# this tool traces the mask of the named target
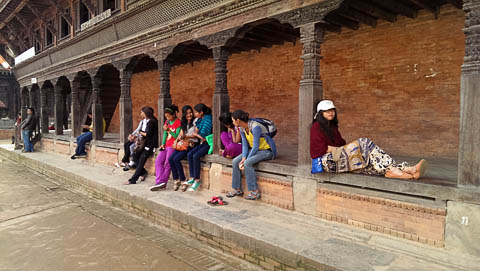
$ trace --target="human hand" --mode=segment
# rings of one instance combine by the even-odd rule
[[[168,126],[165,124],[163,127],[164,131],[167,131],[168,130]]]

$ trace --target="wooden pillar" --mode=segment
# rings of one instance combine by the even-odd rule
[[[120,72],[120,85],[121,89],[120,104],[119,106],[120,110],[120,143],[123,145],[128,140],[128,136],[133,130],[132,100],[131,97],[131,80],[132,72],[127,69],[121,69]]]
[[[126,0],[120,0],[121,4],[120,2],[121,7],[121,11],[122,13],[126,11]]]
[[[100,91],[101,91],[100,86],[102,78],[98,75],[95,75],[92,82],[93,90],[92,114],[93,128],[93,140],[101,140],[103,137],[103,116],[101,96]]]
[[[304,62],[303,72],[299,90],[299,112],[298,141],[298,165],[307,165],[311,163],[310,150],[310,132],[309,128],[316,111],[316,105],[323,96],[322,82],[320,79],[320,68],[319,66],[321,58],[320,51],[320,46],[323,41],[324,30],[323,25],[315,23],[311,23],[300,26],[301,38],[300,40],[303,45],[303,53],[302,58]]]
[[[166,60],[161,60],[156,62],[158,63],[158,68],[160,72],[160,92],[158,98],[158,118],[159,124],[158,122],[159,136],[159,146],[161,145],[161,141],[163,136],[163,125],[165,121],[164,112],[166,107],[172,104],[172,100],[170,92],[170,79],[171,63]]]
[[[480,94],[480,2],[472,0],[464,0],[464,10],[466,13],[466,18],[464,32],[466,36],[465,43],[465,52],[464,63],[462,66],[460,104],[460,128],[459,141],[458,164],[458,184],[461,186],[480,186]]]
[[[29,99],[28,102],[28,107],[30,107],[34,108],[34,98],[35,100],[34,94],[33,88],[34,90],[34,88],[33,85],[29,91],[28,98]]]
[[[49,128],[48,130],[49,122],[49,116],[47,106],[47,94],[49,90],[49,89],[44,88],[44,89],[40,91],[40,117],[40,124],[41,132],[44,133],[49,133]]]
[[[81,112],[81,108],[79,96],[80,82],[81,84],[80,79],[77,79],[72,81],[72,85],[71,100],[72,98],[71,107],[71,115],[72,133],[72,137],[75,138],[81,135],[82,129]]]
[[[61,85],[57,84],[54,87],[54,106],[55,126],[55,134],[58,135],[62,135],[63,133],[63,118],[64,110],[63,99],[62,94],[63,88]]]
[[[229,97],[227,85],[227,63],[229,56],[229,50],[225,47],[221,46],[213,48],[213,56],[215,63],[215,88],[213,98],[213,113],[212,117],[213,119],[214,153],[218,153],[218,152],[221,147],[221,138],[220,136],[222,131],[220,122],[218,117],[222,114],[229,112]]]

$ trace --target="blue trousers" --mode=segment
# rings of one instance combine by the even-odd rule
[[[30,139],[32,135],[32,130],[22,130],[22,135],[24,144],[24,148],[25,152],[33,152],[33,145]]]
[[[86,155],[85,145],[92,140],[93,136],[92,132],[88,131],[90,132],[86,132],[77,137],[77,146],[75,151],[75,155]]]
[[[171,169],[173,179],[176,180],[185,181],[186,179],[181,161],[183,159],[187,156],[188,152],[193,148],[188,148],[187,150],[183,151],[181,151],[175,150],[173,154],[169,157],[169,162]]]
[[[210,147],[207,142],[205,142],[195,147],[191,150],[188,153],[187,158],[188,156],[189,167],[190,177],[196,179],[200,179],[200,173],[201,167],[200,162],[200,158],[206,155],[207,154]]]
[[[247,188],[250,192],[258,189],[256,173],[255,172],[254,165],[261,161],[273,159],[273,152],[269,150],[259,150],[256,154],[249,158],[244,161],[244,169],[246,177]],[[242,174],[239,165],[242,159],[242,154],[233,159],[232,164],[233,169],[232,174],[232,188],[237,190],[241,190]]]

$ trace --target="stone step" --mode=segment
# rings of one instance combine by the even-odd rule
[[[212,207],[205,203],[213,195],[211,191],[183,192],[175,192],[169,186],[166,191],[150,192],[148,188],[153,182],[154,177],[148,177],[146,182],[134,185],[123,185],[130,175],[120,169],[97,164],[91,164],[84,160],[71,160],[66,156],[48,153],[35,153],[23,154],[13,150],[13,145],[0,146],[0,155],[15,161],[19,164],[46,175],[67,188],[85,193],[92,197],[105,201],[160,224],[193,236],[217,248],[260,265],[269,270],[288,270],[293,269],[312,270],[473,270],[480,265],[480,260],[463,254],[454,253],[443,248],[438,248],[319,219],[259,202],[250,202],[240,198],[230,199],[228,206]]]

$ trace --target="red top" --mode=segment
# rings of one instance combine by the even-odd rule
[[[310,152],[312,159],[320,157],[327,153],[328,146],[340,147],[346,145],[346,141],[342,137],[337,127],[333,127],[333,132],[334,138],[333,142],[321,129],[320,125],[316,120],[312,125],[311,129],[310,138],[311,142],[310,143]]]

